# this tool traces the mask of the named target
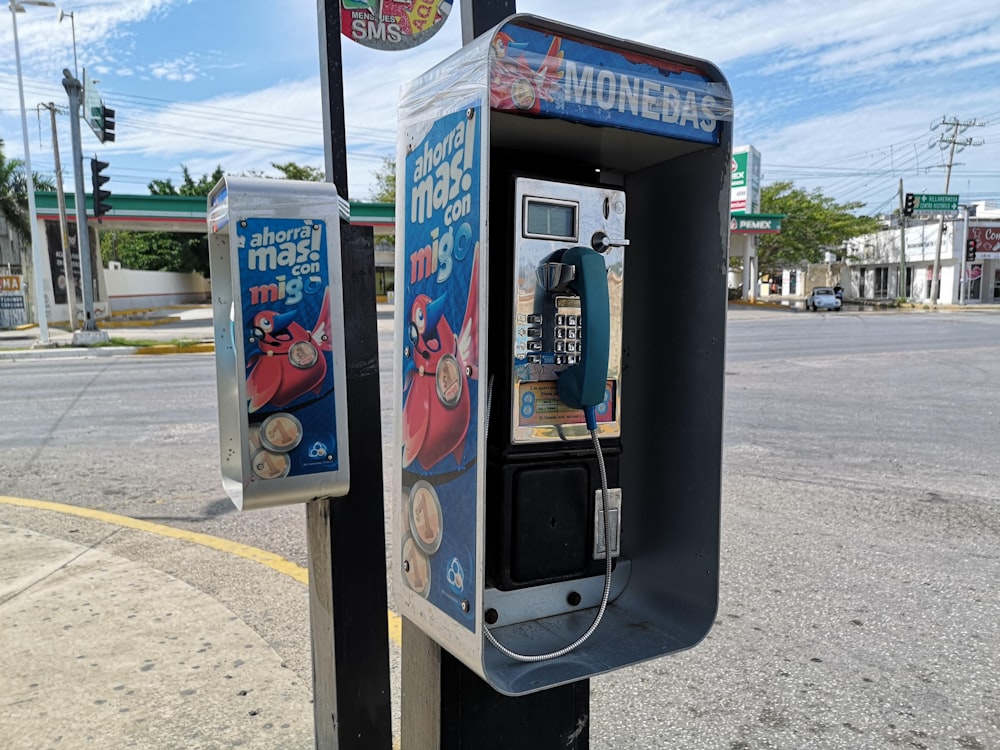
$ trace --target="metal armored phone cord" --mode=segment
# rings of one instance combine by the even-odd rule
[[[609,603],[612,581],[612,558],[611,551],[607,475],[602,452],[597,433],[595,407],[591,406],[584,409],[587,423],[595,449],[600,473],[603,509],[605,562],[604,585],[600,606],[594,620],[588,629],[573,642],[558,650],[542,654],[532,655],[520,654],[508,648],[499,642],[484,622],[484,632],[487,640],[501,653],[509,658],[520,662],[533,663],[557,658],[573,651],[589,639],[599,626]],[[485,433],[488,435],[493,389],[493,376],[491,375],[488,382],[487,404],[485,422]]]

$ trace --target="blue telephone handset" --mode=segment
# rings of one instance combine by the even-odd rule
[[[552,259],[573,268],[572,279],[566,283],[566,288],[580,296],[582,327],[582,353],[579,361],[562,372],[558,379],[559,398],[568,406],[585,410],[588,429],[596,429],[595,407],[605,400],[610,348],[610,301],[605,258],[591,247],[575,246],[562,251],[560,257]]]

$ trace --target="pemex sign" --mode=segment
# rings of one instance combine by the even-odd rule
[[[778,234],[781,230],[781,222],[785,215],[779,214],[745,214],[741,215],[733,214],[730,221],[730,232],[737,234]]]

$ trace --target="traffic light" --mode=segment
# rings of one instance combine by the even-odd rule
[[[102,102],[101,131],[99,139],[102,143],[115,141],[115,110],[105,107]]]
[[[115,142],[115,110],[108,108],[101,102],[99,106],[94,106],[90,107],[89,114],[87,118],[87,122],[101,143],[110,142]]]
[[[965,258],[967,262],[975,261],[976,257],[977,240],[973,238],[967,239]]]
[[[113,207],[105,201],[112,195],[110,191],[101,188],[102,185],[109,181],[110,178],[106,175],[100,173],[109,166],[108,162],[101,161],[95,158],[90,160],[92,179],[93,213],[100,223],[101,217]]]
[[[912,216],[914,211],[915,203],[914,198],[914,194],[910,193],[905,193],[904,207],[903,212],[905,216]]]

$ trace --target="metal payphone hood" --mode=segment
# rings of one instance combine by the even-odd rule
[[[609,150],[608,159],[620,167],[622,158],[654,164],[663,153],[663,138],[693,144],[718,145],[723,124],[733,120],[733,102],[728,84],[719,70],[711,63],[624,39],[611,37],[529,14],[518,14],[509,18],[403,88],[399,108],[400,124],[412,119],[425,119],[436,111],[447,111],[486,93],[492,111],[559,122],[592,125],[602,130],[585,146],[602,145]],[[652,135],[631,145],[631,154],[615,135],[615,130]],[[571,130],[555,127],[549,145],[564,143]]]

